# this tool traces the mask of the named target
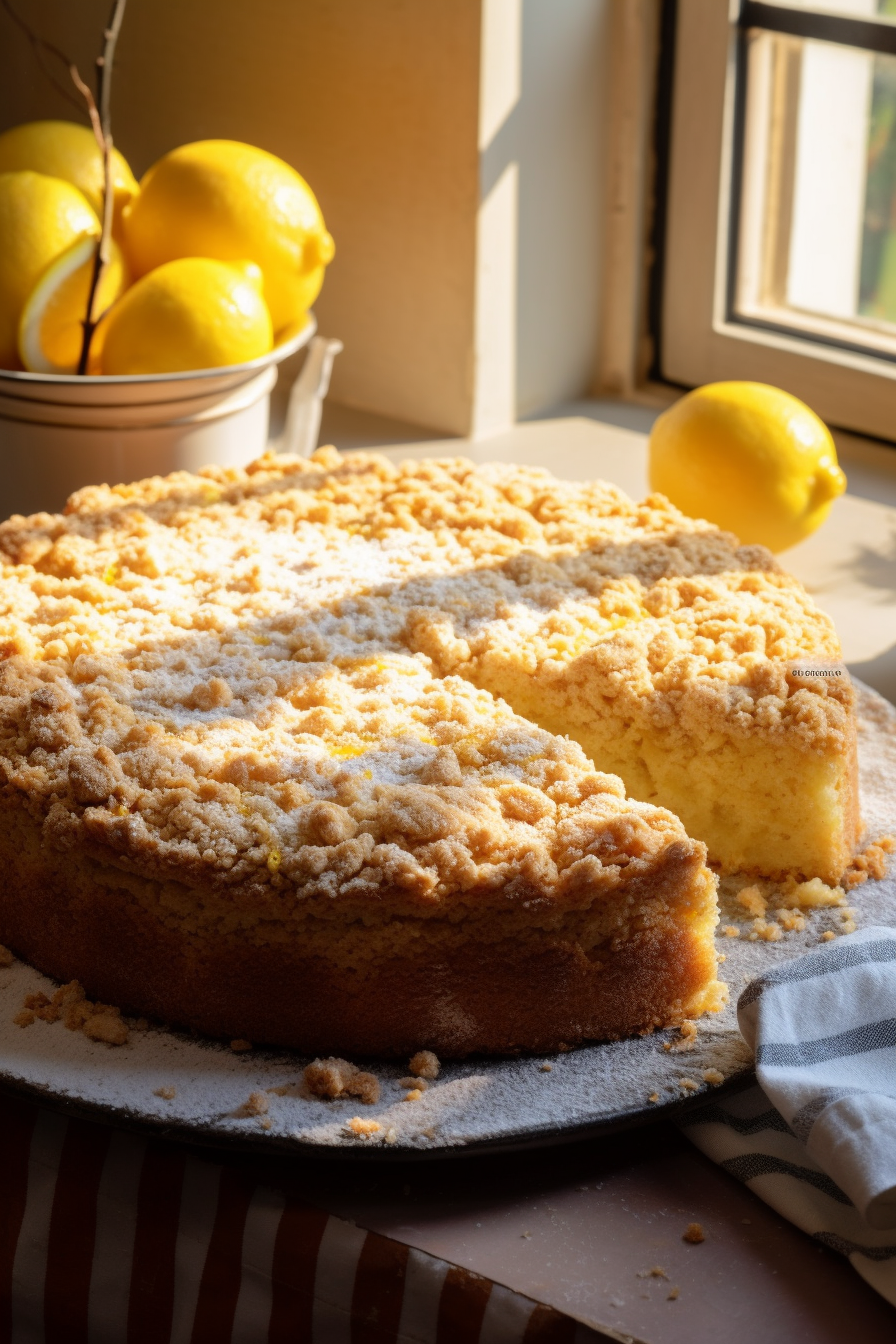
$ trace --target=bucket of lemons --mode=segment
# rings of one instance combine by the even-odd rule
[[[91,343],[87,377],[77,373],[96,246],[101,230],[103,165],[91,130],[65,121],[39,121],[0,134],[0,513],[60,506],[71,489],[96,481],[116,481],[210,463],[241,465],[263,451],[267,437],[269,396],[280,362],[310,341],[316,329],[311,309],[335,249],[312,189],[290,165],[262,149],[230,140],[206,140],[178,147],[160,158],[138,182],[117,149],[112,164],[114,199],[111,256],[97,295],[102,316]]]

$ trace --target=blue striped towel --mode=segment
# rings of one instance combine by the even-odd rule
[[[758,1086],[693,1111],[681,1126],[694,1143],[780,1213],[822,1243],[848,1257],[861,1276],[896,1306],[896,928],[869,927],[773,969],[747,986],[738,1002],[738,1026],[755,1053]]]

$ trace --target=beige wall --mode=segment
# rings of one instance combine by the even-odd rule
[[[170,146],[201,137],[229,137],[260,144],[293,164],[313,185],[337,244],[337,255],[316,308],[321,331],[344,340],[330,394],[340,402],[458,434],[495,432],[520,415],[586,390],[597,358],[606,85],[608,6],[626,0],[129,0],[114,87],[115,140],[138,174]],[[27,48],[0,13],[0,126],[71,111],[42,80]],[[26,8],[44,31],[89,67],[109,0],[33,0]],[[494,94],[496,77],[503,109],[483,135],[481,104]],[[506,41],[514,43],[516,89],[492,69],[495,60],[507,67]],[[493,37],[481,62],[482,34]]]

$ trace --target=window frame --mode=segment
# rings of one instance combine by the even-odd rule
[[[809,403],[825,419],[838,426],[889,440],[896,439],[896,357],[872,354],[858,346],[734,312],[735,265],[740,221],[741,158],[745,126],[747,30],[760,28],[896,54],[896,25],[869,19],[854,19],[745,0],[677,0],[673,70],[669,173],[660,287],[662,298],[658,343],[657,371],[663,380],[686,386],[727,379],[746,379],[780,385]]]

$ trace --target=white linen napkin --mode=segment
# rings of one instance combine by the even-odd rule
[[[869,927],[779,966],[748,984],[738,1003],[739,1028],[755,1052],[758,1086],[694,1111],[680,1125],[694,1143],[811,1236],[847,1256],[866,1280],[896,1306],[896,928]]]

